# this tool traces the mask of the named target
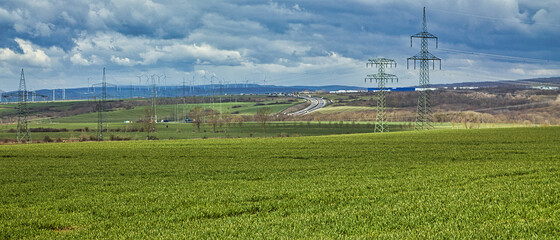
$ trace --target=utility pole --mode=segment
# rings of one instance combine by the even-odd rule
[[[365,81],[369,80],[371,83],[374,79],[378,84],[377,100],[376,117],[376,122],[374,132],[388,132],[388,128],[386,124],[385,105],[385,84],[389,81],[393,82],[396,81],[398,82],[398,78],[394,75],[385,73],[385,69],[389,67],[396,67],[397,63],[392,59],[380,58],[375,59],[369,59],[365,67],[374,67],[374,66],[378,68],[378,74],[372,74],[366,76]]]
[[[220,83],[219,95],[220,94],[219,98],[220,106],[219,104],[220,110],[220,120],[222,120],[222,97],[223,93],[222,90],[223,84],[223,80],[220,80],[219,84]]]
[[[409,60],[413,60],[414,64],[414,69],[416,69],[416,61],[420,62],[419,84],[421,88],[420,94],[418,99],[417,112],[415,122],[415,130],[425,130],[433,128],[433,115],[430,100],[430,93],[429,89],[430,85],[429,76],[429,61],[432,61],[433,69],[435,69],[435,62],[439,61],[441,70],[441,59],[435,56],[428,51],[428,39],[436,39],[436,49],[438,46],[438,38],[427,31],[426,14],[426,9],[424,6],[423,15],[423,28],[421,32],[411,36],[411,48],[412,46],[412,39],[417,38],[421,39],[421,51],[417,54],[407,59],[407,70],[409,67]]]
[[[101,98],[98,102],[97,106],[98,116],[97,141],[103,141],[103,130],[104,132],[103,125],[104,121],[103,117],[105,109],[104,105],[106,100],[106,85],[107,87],[106,78],[106,71],[104,66],[103,70],[102,87],[102,94]]]
[[[210,79],[211,87],[212,96],[211,103],[212,109],[214,109],[215,95],[214,86],[214,82],[215,76],[213,73]]]
[[[184,99],[186,95],[185,94],[185,78],[183,78],[182,87],[182,95],[183,99]]]
[[[156,76],[155,74],[151,76],[152,84],[152,115],[152,120],[153,122],[157,122],[157,116],[156,109],[157,105],[156,101],[157,95],[156,81],[155,78],[157,75]],[[159,80],[159,75],[158,78]]]
[[[189,95],[193,95],[194,91],[195,77],[193,74],[192,80],[193,81],[189,83],[190,86],[189,91]]]
[[[29,129],[28,124],[28,111],[27,106],[28,94],[25,81],[24,72],[23,68],[22,68],[19,86],[18,95],[18,113],[17,136],[17,141],[20,142],[24,141],[31,142],[31,138]]]
[[[140,92],[141,81],[142,83],[142,76],[144,75],[139,75],[135,76],[138,78],[138,89]]]

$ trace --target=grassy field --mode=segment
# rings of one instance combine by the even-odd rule
[[[259,108],[265,107],[269,107],[272,112],[278,112],[297,103],[266,105],[267,104],[273,103],[273,101],[263,101],[260,106],[253,102],[231,102],[219,104],[220,103],[188,104],[157,105],[156,112],[159,119],[166,119],[173,120],[176,112],[178,117],[188,115],[190,110],[197,106],[204,108],[208,108],[227,113],[238,112],[235,114],[248,115],[254,115]],[[125,121],[136,121],[142,118],[144,110],[147,106],[142,106],[127,110],[108,111],[105,116],[107,121],[121,123]],[[91,112],[93,113],[81,114],[67,117],[52,119],[51,122],[64,123],[97,123],[97,112]]]
[[[560,127],[555,127],[467,130],[447,130],[291,138],[218,139],[6,145],[0,146],[0,238],[131,238],[243,238],[415,238],[518,239],[522,238],[557,239],[560,234]]]
[[[230,138],[292,136],[313,136],[337,134],[362,133],[373,132],[374,125],[370,122],[362,122],[358,123],[346,122],[301,122],[290,121],[290,122],[268,122],[265,130],[260,123],[253,122],[233,123],[218,125],[215,132],[211,124],[203,124],[200,131],[191,123],[156,123],[157,131],[150,134],[159,139],[181,139],[204,138]],[[29,126],[32,128],[51,128],[58,129],[67,128],[66,132],[31,132],[32,141],[43,140],[45,136],[55,139],[60,138],[64,140],[77,141],[84,136],[88,137],[96,135],[97,123],[46,123],[42,124],[33,124]],[[140,128],[143,126],[139,123],[133,123],[129,124],[121,123],[109,123],[106,125],[111,130],[104,134],[105,140],[109,140],[111,136],[122,138],[130,138],[130,140],[141,140],[146,139],[147,133],[127,130]],[[13,140],[16,136],[15,130],[16,124],[9,125],[0,125],[0,139],[8,139]],[[396,123],[391,125],[391,131],[401,131],[410,130],[405,123]],[[80,132],[87,127],[89,131],[84,133]]]
[[[375,111],[376,109],[375,107],[371,107],[353,106],[329,106],[320,109],[316,111],[322,113],[331,113],[350,112],[369,111]]]
[[[259,124],[253,122],[238,124],[221,124],[215,129],[207,123],[199,131],[191,124],[184,123],[184,118],[188,116],[189,111],[197,106],[207,109],[215,109],[232,118],[236,116],[254,116],[259,108],[268,107],[272,113],[277,113],[291,106],[301,103],[303,101],[296,101],[290,102],[285,99],[276,99],[272,97],[258,96],[252,96],[253,100],[259,99],[259,102],[236,102],[188,104],[162,104],[157,106],[157,115],[159,120],[165,119],[178,122],[160,123],[156,125],[158,130],[151,135],[161,139],[219,138],[290,135],[308,136],[330,134],[370,132],[373,127],[365,125],[356,126],[351,129],[344,129],[335,124],[303,127],[304,123],[295,123],[269,124],[267,133]],[[41,132],[31,132],[32,141],[38,141],[43,139],[47,136],[53,139],[61,138],[63,140],[76,141],[84,136],[88,137],[96,135],[98,113],[92,112],[64,117],[52,118],[31,118],[29,128],[36,128],[55,129],[57,131]],[[132,140],[145,139],[147,133],[128,130],[142,128],[142,123],[135,123],[144,117],[144,111],[147,106],[140,106],[130,109],[115,109],[104,114],[105,128],[111,130],[104,137],[109,140],[111,136],[122,138],[128,138]],[[29,103],[34,107],[47,107],[61,111],[66,110],[77,104],[88,103],[84,101],[69,101],[67,102],[43,103]],[[17,124],[0,124],[0,141],[12,141],[16,137],[15,129]],[[16,104],[2,104],[0,110],[15,112]],[[90,130],[85,133],[79,131],[86,128]],[[124,121],[132,121],[125,125]],[[58,131],[60,129],[66,129],[67,131]]]

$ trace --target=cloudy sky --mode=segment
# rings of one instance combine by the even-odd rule
[[[322,85],[339,84],[357,86],[373,86],[375,83],[364,83],[364,76],[377,70],[365,68],[368,58],[383,57],[395,59],[400,65],[388,71],[399,76],[399,83],[393,86],[410,86],[418,83],[418,70],[406,69],[406,58],[419,53],[419,41],[414,41],[411,49],[409,36],[421,31],[422,7],[427,6],[428,31],[439,37],[439,49],[435,49],[435,43],[430,41],[430,52],[443,59],[442,70],[431,71],[431,83],[445,83],[560,76],[560,0],[432,0],[428,1],[408,0],[346,0],[270,1],[244,0],[230,1],[208,0],[98,0],[94,1],[74,0],[3,0],[0,5],[0,90],[17,90],[21,68],[25,69],[27,84],[30,89],[77,87],[101,81],[103,67],[107,67],[107,78],[109,82],[126,85],[139,83],[138,76],[165,75],[165,84],[179,84],[186,79],[200,85],[215,75],[216,81],[262,83],[280,85]]]

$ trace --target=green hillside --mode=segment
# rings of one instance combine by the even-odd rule
[[[236,112],[236,114],[249,115],[254,115],[259,108],[266,107],[270,107],[272,112],[278,112],[290,106],[294,105],[294,103],[267,105],[265,104],[270,103],[266,101],[257,106],[255,102],[233,102],[223,103],[185,104],[177,104],[157,105],[156,112],[159,119],[165,119],[174,120],[175,113],[178,116],[187,116],[190,110],[197,106],[204,108],[208,108],[225,113],[229,113]],[[113,122],[136,121],[142,118],[144,110],[147,106],[141,106],[130,109],[120,109],[105,113],[106,121]],[[92,113],[81,114],[72,116],[53,119],[52,121],[60,123],[97,123],[97,112],[90,112]]]

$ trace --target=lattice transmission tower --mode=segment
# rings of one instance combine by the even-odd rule
[[[26,87],[24,72],[23,68],[22,68],[19,86],[18,95],[18,109],[17,107],[18,113],[17,134],[16,138],[18,142],[26,141],[31,143],[31,138],[29,129],[28,124],[28,107],[27,109],[28,93]]]
[[[394,75],[385,73],[385,69],[391,67],[396,67],[397,63],[392,59],[380,58],[375,59],[369,59],[365,67],[374,67],[374,66],[378,68],[378,74],[372,74],[366,76],[365,81],[369,80],[371,83],[374,79],[378,83],[376,121],[374,132],[387,132],[388,128],[386,124],[385,105],[385,84],[389,81],[393,82],[396,81],[398,82],[398,78]]]
[[[429,62],[432,61],[433,68],[435,71],[435,62],[439,61],[441,70],[441,59],[435,56],[428,51],[428,39],[436,39],[436,49],[438,46],[438,38],[427,31],[426,14],[426,9],[424,6],[423,15],[423,28],[421,32],[411,36],[411,48],[412,46],[412,38],[419,38],[421,41],[421,51],[417,54],[407,59],[407,70],[409,67],[409,61],[413,59],[414,65],[414,69],[416,69],[416,61],[420,61],[419,84],[422,89],[418,99],[417,112],[415,122],[415,130],[433,129],[433,115],[430,100],[430,93],[429,89],[430,85],[429,74]]]
[[[107,95],[107,90],[106,73],[105,66],[103,69],[103,76],[101,84],[102,90],[101,99],[99,99],[97,105],[98,119],[97,136],[97,140],[99,141],[103,141],[103,135],[104,129],[103,124],[104,126],[104,121],[105,103]]]

